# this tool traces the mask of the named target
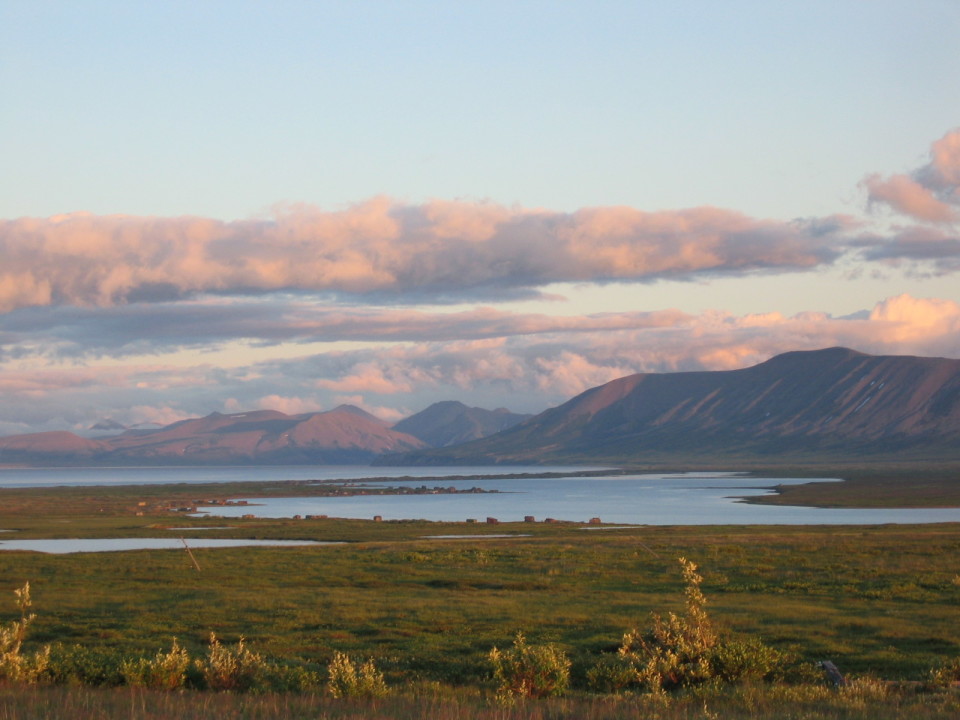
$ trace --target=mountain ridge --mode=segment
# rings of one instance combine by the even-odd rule
[[[415,432],[407,432],[353,405],[341,405],[330,411],[290,415],[274,410],[255,410],[230,414],[214,412],[202,417],[189,418],[156,428],[125,428],[117,422],[112,424],[122,431],[117,435],[86,437],[67,431],[55,431],[0,437],[0,462],[44,465],[55,464],[101,465],[106,464],[148,465],[271,464],[367,464],[380,455],[428,447],[443,430],[427,427],[422,421],[441,417],[446,433],[454,432],[465,438],[483,437],[528,417],[503,410],[489,411],[450,401],[436,404],[406,419]]]
[[[828,348],[822,350],[788,352],[751,367],[733,370],[637,374],[620,378],[589,390],[500,434],[445,450],[416,451],[401,457],[381,458],[378,463],[637,462],[670,459],[678,461],[711,456],[777,458],[932,456],[956,459],[960,445],[960,360],[911,356],[872,356],[845,348]]]
[[[6,462],[46,463],[60,461],[71,461],[84,464],[123,463],[138,465],[275,464],[350,464],[367,463],[379,454],[420,448],[426,446],[418,438],[391,429],[389,424],[356,407],[342,405],[330,411],[289,415],[273,410],[260,410],[231,414],[215,412],[203,417],[185,419],[154,430],[129,430],[112,437],[84,438],[65,431],[31,434],[0,438],[0,457]]]
[[[534,416],[527,414],[512,413],[504,408],[493,410],[467,406],[458,401],[440,401],[423,410],[396,423],[394,429],[417,437],[432,447],[445,447],[488,436],[509,428]]]
[[[960,459],[960,360],[912,356],[875,356],[837,347],[811,351],[787,352],[750,367],[733,370],[634,374],[592,388],[533,417],[469,407],[456,401],[439,402],[393,426],[356,407],[346,405],[324,412],[289,415],[270,409],[186,419],[161,428],[128,430],[116,436],[87,438],[63,431],[0,438],[0,463],[143,464],[413,464],[570,463],[639,464],[653,462],[683,465],[721,460],[782,463],[827,460]],[[460,440],[487,432],[481,439]]]

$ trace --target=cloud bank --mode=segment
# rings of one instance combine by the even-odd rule
[[[909,173],[892,175],[884,178],[877,174],[870,174],[864,181],[871,203],[887,206],[895,212],[917,220],[932,223],[956,223],[960,218],[960,128],[949,132],[930,146],[930,162]]]
[[[460,201],[406,204],[381,197],[333,212],[305,206],[284,207],[268,218],[229,222],[199,218],[156,218],[75,214],[52,218],[0,220],[0,434],[56,429],[83,430],[108,417],[127,424],[165,422],[210,412],[272,407],[287,412],[320,411],[348,401],[394,420],[442,399],[536,413],[584,390],[630,373],[732,369],[760,362],[780,352],[842,345],[870,353],[960,356],[960,297],[919,297],[895,289],[870,298],[861,312],[839,318],[823,312],[735,314],[721,310],[694,313],[655,307],[579,313],[574,303],[552,305],[555,312],[522,312],[511,300],[549,295],[553,284],[647,284],[732,278],[744,283],[763,276],[808,272],[814,298],[825,271],[838,277],[924,278],[960,273],[960,129],[931,144],[929,162],[907,174],[866,177],[867,204],[893,213],[879,222],[842,215],[793,221],[764,220],[713,207],[651,212],[625,207],[588,208],[570,213]]]
[[[343,351],[310,352],[298,357],[262,360],[227,368],[200,362],[189,366],[119,362],[115,353],[108,367],[97,368],[63,363],[47,368],[34,357],[32,366],[0,372],[0,432],[8,433],[67,426],[81,430],[106,417],[132,424],[150,417],[178,418],[217,410],[231,412],[258,407],[295,411],[328,409],[347,399],[391,419],[422,409],[431,402],[454,398],[477,405],[535,412],[560,403],[588,388],[631,373],[732,369],[760,362],[782,351],[842,345],[877,354],[914,354],[960,357],[960,302],[899,295],[878,303],[868,312],[841,318],[822,313],[732,315],[718,310],[694,315],[680,312],[622,313],[563,318],[485,310],[432,317],[431,313],[384,310],[382,316],[370,310],[349,321],[339,318],[335,324],[347,334],[363,334],[382,323],[391,324],[394,342]],[[144,409],[157,408],[151,416]]]
[[[708,207],[650,213],[626,207],[591,208],[569,213],[517,209],[482,203],[436,201],[421,205],[403,205],[381,197],[334,213],[303,206],[283,210],[272,219],[228,222],[197,218],[153,218],[75,214],[47,219],[25,218],[0,222],[0,312],[33,306],[62,305],[105,307],[127,303],[169,301],[204,294],[244,295],[288,291],[389,298],[392,302],[437,301],[536,294],[542,286],[558,282],[633,282],[812,269],[833,262],[841,252],[833,246],[852,221],[842,217],[790,222],[753,219],[737,212]]]

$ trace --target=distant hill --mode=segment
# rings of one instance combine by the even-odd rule
[[[785,353],[756,366],[738,370],[631,375],[587,391],[565,403],[494,436],[446,449],[413,452],[379,461],[401,464],[599,462],[615,463],[656,461],[686,462],[707,458],[787,460],[878,459],[960,459],[960,360],[903,356],[872,356],[839,347],[817,351]]]
[[[489,436],[509,428],[533,416],[513,413],[505,409],[488,410],[475,407],[469,407],[459,401],[445,401],[436,403],[394,425],[393,429],[418,438],[429,446],[437,448],[450,446]]]
[[[58,463],[150,465],[287,464],[345,464],[368,463],[379,454],[425,448],[425,443],[417,438],[391,429],[389,424],[356,407],[344,405],[327,412],[290,415],[268,410],[234,414],[214,413],[202,418],[185,420],[154,430],[132,430],[111,437],[83,438],[68,432],[48,432],[0,438],[0,461],[7,463],[48,464]]]

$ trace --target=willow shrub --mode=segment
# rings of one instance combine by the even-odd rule
[[[702,577],[698,574],[696,564],[683,558],[679,558],[685,584],[686,614],[670,613],[665,617],[655,613],[651,619],[651,625],[644,633],[634,629],[626,633],[615,658],[605,658],[588,672],[588,680],[594,689],[611,692],[634,688],[657,692],[707,683],[735,683],[751,679],[756,680],[770,678],[786,659],[781,653],[754,638],[730,639],[721,636],[716,630],[706,610],[707,600],[700,588]]]
[[[23,587],[14,591],[20,613],[20,619],[12,622],[5,627],[0,627],[0,680],[19,682],[35,682],[42,674],[49,663],[49,645],[40,651],[29,655],[22,652],[22,647],[29,626],[37,616],[29,610],[32,604],[30,596],[30,586],[28,581]]]
[[[347,655],[338,651],[334,656],[328,668],[328,691],[334,698],[353,697],[370,698],[383,696],[387,694],[387,687],[383,675],[375,666],[372,659],[358,665]]]
[[[267,667],[262,657],[247,648],[243,637],[232,647],[221,644],[214,634],[211,632],[207,658],[195,662],[202,675],[207,689],[244,691],[249,690],[264,682],[267,674]]]
[[[561,696],[566,690],[569,683],[569,674],[571,662],[563,651],[553,644],[543,645],[528,645],[522,632],[517,632],[511,648],[502,651],[494,647],[489,654],[489,659],[493,667],[493,676],[498,685],[498,695],[503,698]]]
[[[161,650],[152,658],[138,658],[134,660],[127,660],[121,663],[120,672],[126,684],[132,686],[160,690],[174,690],[183,687],[187,678],[187,672],[191,664],[188,652],[178,644],[174,637],[170,651],[165,652]]]

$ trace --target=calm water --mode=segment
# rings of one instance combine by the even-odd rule
[[[98,539],[77,539],[43,539],[0,541],[0,550],[18,550],[57,554],[85,552],[103,552],[147,549],[152,550],[185,550],[183,542],[176,538],[120,538]],[[288,540],[220,539],[201,539],[189,538],[188,542],[190,549],[259,546],[283,547],[292,546],[336,545],[343,543]]]
[[[538,521],[549,518],[584,522],[598,516],[602,522],[658,525],[777,524],[862,524],[960,522],[960,509],[832,509],[754,505],[738,501],[742,497],[766,494],[773,485],[807,483],[810,479],[750,478],[728,473],[693,473],[680,475],[652,474],[600,478],[502,479],[431,482],[422,480],[384,483],[391,485],[441,485],[466,489],[474,486],[500,492],[487,494],[454,494],[317,498],[246,498],[251,505],[240,507],[209,507],[210,516],[234,517],[250,514],[266,518],[282,518],[308,514],[350,518],[371,518],[378,514],[385,520],[418,519],[442,521],[486,520],[487,516],[503,521],[520,521],[531,515]]]
[[[651,474],[593,478],[570,477],[551,479],[496,477],[504,474],[548,472],[571,473],[584,467],[494,467],[374,468],[360,466],[314,467],[0,469],[0,487],[194,483],[270,480],[356,480],[373,477],[392,479],[375,484],[469,488],[477,486],[498,493],[344,497],[340,498],[247,498],[249,506],[208,508],[209,516],[232,517],[251,514],[271,519],[315,514],[349,518],[422,519],[437,521],[485,520],[488,516],[504,521],[521,521],[527,516],[577,521],[598,517],[605,523],[657,524],[862,524],[960,522],[960,509],[831,509],[751,505],[738,501],[742,497],[767,493],[774,485],[806,483],[811,479],[756,478],[730,473]],[[485,479],[451,480],[452,475],[487,475]]]

